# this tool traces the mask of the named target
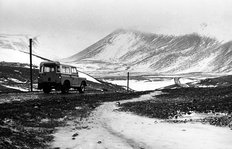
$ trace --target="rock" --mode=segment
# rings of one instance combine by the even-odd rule
[[[117,105],[120,106],[120,102],[116,102]]]
[[[74,137],[75,137],[79,135],[80,134],[76,133],[71,136]]]
[[[99,141],[96,143],[100,144],[103,142]]]

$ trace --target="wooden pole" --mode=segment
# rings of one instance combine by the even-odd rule
[[[32,74],[33,76],[32,71],[32,39],[29,39],[30,55],[29,53],[30,57],[30,75],[31,89],[31,93],[33,90],[33,81]]]
[[[129,71],[127,74],[127,91],[129,91]]]

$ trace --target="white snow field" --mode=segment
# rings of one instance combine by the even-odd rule
[[[167,86],[175,84],[176,83],[172,80],[174,79],[169,79],[171,80],[159,81],[155,81],[139,80],[130,80],[129,83],[129,87],[134,90],[136,91],[140,91],[153,90]],[[110,83],[115,84],[122,86],[127,86],[127,80],[103,80]]]
[[[173,85],[177,82],[174,81],[174,79],[166,79],[162,81],[158,81],[142,80],[130,80],[129,83],[129,87],[134,90],[136,91],[140,91],[153,90],[161,88],[168,86]],[[116,84],[122,86],[127,86],[127,80],[109,80],[105,79],[104,81],[114,84]],[[187,83],[194,82],[197,80],[194,80],[186,78],[179,78],[178,81],[179,79],[179,84],[185,85]]]
[[[232,132],[229,128],[217,127],[206,124],[196,123],[198,122],[173,124],[174,123],[168,123],[162,120],[140,116],[130,113],[117,111],[118,107],[116,102],[106,102],[98,107],[88,118],[83,121],[79,119],[70,122],[68,127],[62,127],[57,129],[52,147],[59,147],[62,149],[103,149],[107,148],[114,149],[134,149],[132,148],[141,149],[197,149],[231,149],[232,143],[231,139],[232,137]],[[119,103],[153,99],[155,95],[160,94],[160,92],[154,92],[150,94],[141,96],[141,97],[125,101],[121,101]],[[71,139],[74,134],[77,134],[75,139]],[[87,129],[78,129],[81,127]]]
[[[29,89],[27,89],[15,86],[12,86],[1,84],[1,86],[5,86],[3,87],[14,89],[25,92],[29,91]]]
[[[85,78],[89,81],[101,84],[101,82],[100,82],[93,77],[85,73],[79,71],[78,74],[79,72],[79,76]]]

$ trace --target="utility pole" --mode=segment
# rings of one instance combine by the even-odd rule
[[[127,74],[127,92],[129,92],[129,71]]]
[[[31,93],[33,90],[33,81],[32,74],[33,76],[32,71],[32,39],[29,39],[29,43],[30,55],[29,53],[30,57],[30,74],[31,88]]]

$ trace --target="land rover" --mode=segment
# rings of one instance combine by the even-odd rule
[[[43,89],[43,92],[46,93],[50,93],[52,89],[54,89],[58,91],[62,90],[62,93],[66,93],[68,92],[70,88],[76,89],[81,93],[83,93],[87,84],[86,83],[86,78],[83,78],[79,77],[79,75],[78,71],[76,67],[70,65],[62,64],[59,62],[41,62],[40,65],[39,69],[38,84],[38,89]]]

